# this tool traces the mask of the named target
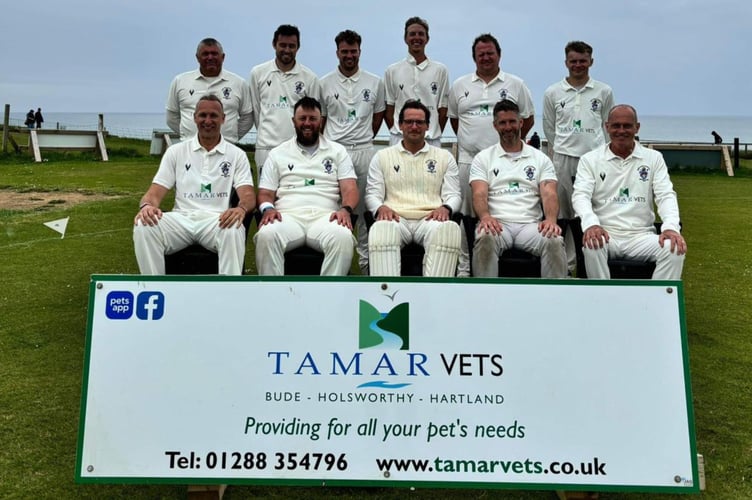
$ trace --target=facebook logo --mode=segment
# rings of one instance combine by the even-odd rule
[[[165,301],[164,296],[161,292],[153,291],[140,292],[137,297],[136,304],[136,317],[142,320],[158,320],[162,318],[164,314],[164,305]]]

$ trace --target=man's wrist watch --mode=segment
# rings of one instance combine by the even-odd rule
[[[353,208],[347,205],[342,205],[341,208],[342,209],[346,210],[349,214],[352,214],[353,212]]]

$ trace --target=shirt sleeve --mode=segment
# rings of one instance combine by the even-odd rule
[[[367,180],[365,199],[365,203],[366,209],[372,213],[382,205],[384,201],[385,191],[384,178],[379,159],[380,156],[377,152],[373,157],[369,165]]]
[[[461,207],[462,198],[460,186],[459,173],[459,168],[454,158],[451,154],[447,153],[448,158],[448,167],[445,173],[441,191],[441,197],[443,204],[449,205],[451,208],[453,213],[459,211]]]
[[[575,179],[572,197],[572,203],[576,215],[581,218],[583,232],[594,225],[600,225],[599,217],[593,212],[592,203],[592,198],[595,186],[594,169],[594,161],[597,159],[591,154],[587,154],[580,158],[577,169],[577,174]]]

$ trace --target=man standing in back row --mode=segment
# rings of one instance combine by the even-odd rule
[[[167,113],[166,122],[170,129],[179,134],[183,141],[196,135],[197,129],[194,120],[194,113],[199,99],[206,95],[216,95],[222,102],[225,115],[225,120],[221,131],[224,139],[235,144],[251,129],[253,122],[251,99],[247,83],[239,75],[222,69],[225,56],[222,46],[215,38],[205,38],[199,42],[196,53],[199,69],[176,75],[169,89],[166,108]]]
[[[271,149],[294,136],[295,132],[292,122],[294,105],[305,96],[320,100],[320,89],[317,77],[310,69],[296,62],[296,54],[300,47],[300,31],[295,25],[279,25],[273,36],[274,59],[256,66],[251,71],[249,83],[254,112],[254,121],[257,133],[255,158],[256,168],[261,169]]]
[[[408,100],[417,100],[426,106],[434,118],[426,134],[426,142],[437,147],[441,147],[441,136],[447,120],[447,101],[449,89],[448,70],[445,65],[429,59],[424,52],[429,39],[429,29],[427,21],[419,17],[411,17],[405,22],[404,39],[408,49],[408,57],[389,66],[385,72],[384,83],[386,91],[386,109],[384,119],[390,131],[390,145],[398,144],[402,138],[402,132],[395,122],[395,110],[400,111]]]
[[[373,145],[373,137],[377,134],[383,120],[385,105],[384,87],[379,77],[359,68],[359,61],[361,50],[361,36],[354,31],[346,30],[341,32],[335,37],[336,53],[339,63],[338,68],[321,79],[323,134],[327,139],[345,146],[351,158],[356,173],[360,200],[364,200],[368,168],[375,151]],[[368,234],[363,215],[364,203],[360,202],[354,211],[359,216],[357,220],[357,249],[361,274],[368,275]]]
[[[565,46],[565,65],[568,70],[568,77],[550,86],[544,93],[543,128],[552,156],[558,179],[559,218],[569,220],[575,217],[572,205],[572,191],[578,163],[581,156],[605,143],[604,125],[608,114],[614,103],[612,90],[608,85],[590,78],[589,69],[593,64],[592,47],[583,41],[572,41]],[[574,270],[576,255],[580,248],[580,234],[575,235],[570,229],[565,236],[569,271]],[[579,276],[583,275],[584,270],[578,269]],[[569,228],[575,227],[572,223]]]
[[[499,138],[494,128],[493,108],[497,102],[506,99],[517,104],[522,118],[521,133],[523,140],[534,123],[534,107],[531,93],[523,80],[512,74],[506,73],[500,70],[501,50],[498,40],[492,34],[482,34],[473,41],[472,52],[477,71],[457,79],[452,85],[449,96],[449,119],[458,141],[458,161],[462,194],[462,203],[461,212],[465,215],[472,215],[472,196],[469,183],[470,165],[475,155],[481,151],[498,143]],[[462,245],[457,273],[458,277],[467,277],[470,273],[469,255],[466,236],[463,230]]]

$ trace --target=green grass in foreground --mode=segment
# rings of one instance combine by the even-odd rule
[[[123,498],[148,499],[185,497],[185,487],[177,485],[135,486],[74,484],[74,473],[90,273],[137,273],[131,238],[131,226],[137,203],[156,170],[157,160],[144,156],[143,141],[109,140],[111,148],[134,148],[138,154],[112,154],[110,163],[65,157],[37,165],[11,155],[0,157],[0,190],[79,192],[114,195],[111,199],[74,205],[53,204],[34,211],[0,210],[0,242],[5,284],[0,291],[0,498]],[[752,202],[752,179],[749,163],[735,179],[718,174],[675,174],[673,178],[679,197],[685,236],[689,245],[684,277],[698,451],[706,456],[707,498],[733,499],[752,498],[752,389],[749,375],[752,346],[747,325],[749,305],[752,301],[752,241],[743,230],[750,226],[745,217]],[[378,499],[499,498],[554,499],[553,492],[528,492],[509,490],[404,490],[373,488],[310,488],[234,486],[227,489],[226,499],[273,498],[307,498]],[[70,215],[70,223],[64,240],[41,223]],[[680,498],[684,496],[604,493],[600,498]],[[250,242],[245,268],[252,270],[253,252]]]

